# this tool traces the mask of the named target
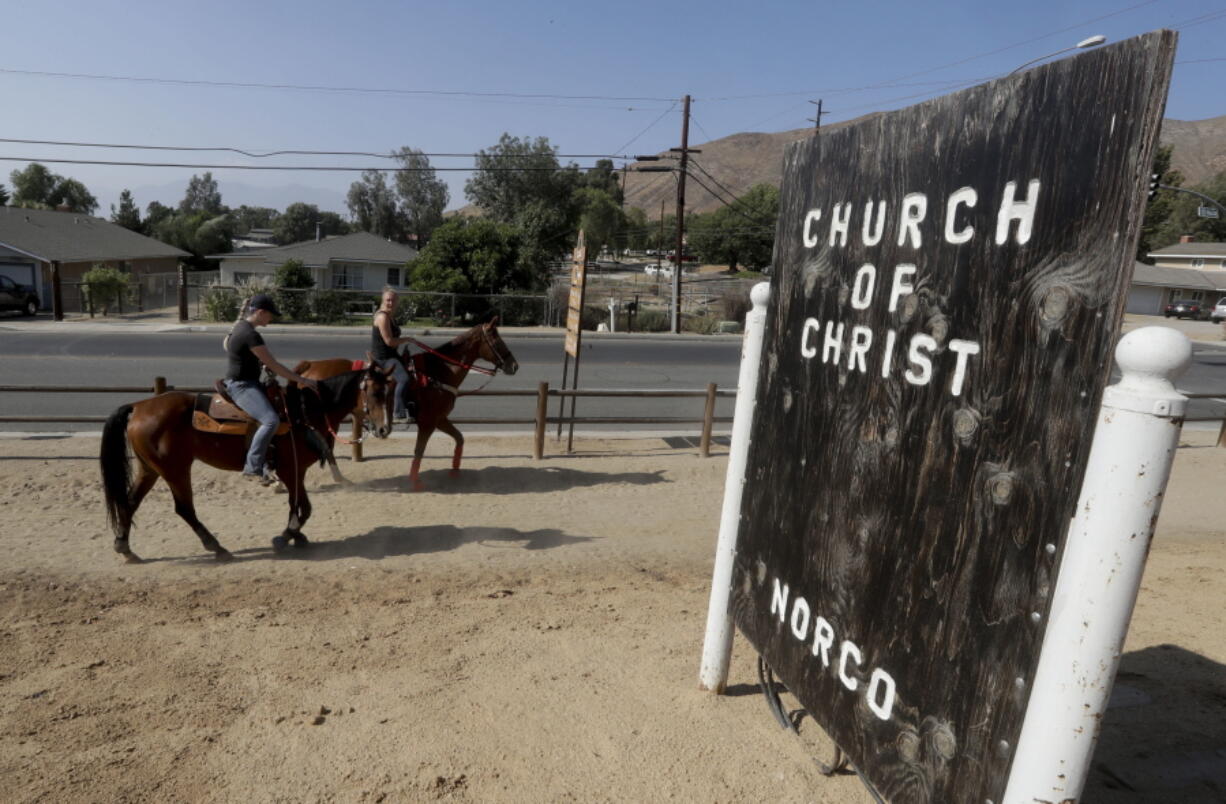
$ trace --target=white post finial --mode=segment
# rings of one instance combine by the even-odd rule
[[[1034,679],[1017,678],[1016,682],[1032,688],[1003,804],[1076,800],[1081,793],[1114,680],[1178,440],[1187,401],[1172,385],[1191,362],[1191,344],[1183,334],[1165,327],[1142,327],[1123,336],[1115,353],[1122,372],[1121,381],[1105,390],[1075,514],[1069,528]],[[1048,535],[1047,550],[1056,551],[1055,537]]]
[[[731,620],[729,603],[739,527],[742,496],[751,428],[756,404],[756,389],[764,338],[766,314],[770,296],[770,284],[762,281],[752,288],[750,297],[753,307],[747,315],[724,494],[700,673],[700,688],[722,694],[726,686],[730,662],[734,625]]]

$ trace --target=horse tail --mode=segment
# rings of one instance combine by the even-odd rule
[[[127,439],[126,430],[134,405],[128,404],[120,407],[113,412],[104,424],[101,441],[100,462],[108,520],[117,537],[124,537],[130,528],[134,512],[131,503],[131,466],[127,454]]]

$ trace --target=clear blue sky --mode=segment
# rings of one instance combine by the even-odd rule
[[[385,152],[406,145],[431,153],[470,153],[494,144],[502,133],[546,137],[564,154],[654,153],[679,144],[681,95],[693,95],[691,145],[743,131],[780,131],[803,127],[822,97],[828,123],[902,106],[996,75],[1097,33],[1114,41],[1162,27],[1177,27],[1181,37],[1166,116],[1191,121],[1226,115],[1226,3],[1197,0],[1035,0],[1025,3],[943,0],[924,2],[663,2],[584,3],[537,0],[412,3],[408,2],[86,2],[6,3],[3,58],[0,62],[0,137],[157,145]],[[299,198],[345,214],[344,193],[357,173],[266,172],[214,169],[226,204],[261,203],[279,207]],[[47,164],[53,171],[82,180],[100,200],[105,215],[123,187],[133,188],[138,204],[177,202],[193,169]],[[237,164],[373,165],[382,160],[348,157],[245,159],[229,154],[154,152],[0,143],[0,156]],[[282,84],[467,94],[434,94],[229,87],[29,74],[35,71],[197,82]],[[464,173],[446,173],[453,208],[463,205]],[[433,158],[434,167],[471,167],[471,159]],[[0,180],[8,185],[8,172],[26,163],[0,162]]]

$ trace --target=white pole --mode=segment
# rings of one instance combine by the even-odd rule
[[[770,285],[766,282],[755,284],[750,295],[753,306],[746,319],[746,331],[744,336],[724,494],[700,673],[700,688],[717,693],[724,692],[728,677],[734,628],[730,615],[729,605],[750,434],[756,402],[756,388],[763,345],[767,307],[770,295]]]
[[[1048,624],[1003,804],[1031,804],[1035,801],[1074,801],[1080,797],[1114,679],[1179,437],[1187,401],[1172,385],[1191,362],[1191,344],[1185,336],[1170,328],[1145,327],[1124,335],[1115,351],[1123,379],[1105,390],[1076,512],[1072,520],[1054,592]],[[1019,677],[1014,681],[1020,688],[1029,682]]]

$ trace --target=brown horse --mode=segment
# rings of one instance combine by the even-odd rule
[[[424,488],[419,478],[420,466],[427,442],[436,429],[450,435],[455,442],[451,472],[452,476],[458,475],[462,457],[464,437],[448,418],[455,405],[459,393],[458,389],[478,359],[494,364],[493,371],[477,368],[481,372],[493,374],[500,370],[509,376],[518,372],[518,363],[497,331],[498,317],[490,321],[473,327],[437,349],[417,355],[414,361],[417,381],[410,392],[417,405],[417,437],[410,474],[412,489],[417,492]],[[304,372],[302,364],[296,368],[297,373],[312,379],[323,379],[349,367],[349,361],[341,359],[311,362]],[[362,415],[355,410],[353,418],[358,419]],[[334,476],[339,474],[332,460]]]
[[[239,471],[243,468],[247,448],[244,436],[201,432],[192,427],[196,394],[173,391],[119,407],[108,419],[103,428],[100,463],[108,517],[115,534],[114,549],[132,564],[141,561],[131,550],[128,539],[135,513],[159,477],[164,478],[173,495],[176,513],[190,525],[206,548],[222,561],[233,557],[197,518],[192,496],[191,467],[197,459],[222,470]],[[302,480],[308,467],[328,450],[309,425],[318,429],[340,420],[356,407],[361,393],[378,402],[367,411],[383,428],[390,424],[390,405],[382,404],[392,384],[380,368],[346,372],[319,383],[318,394],[290,386],[283,397],[294,424],[289,433],[275,438],[270,448],[279,479],[287,488],[290,510],[287,528],[272,541],[277,550],[292,542],[298,547],[309,544],[301,529],[311,515],[311,506]],[[130,445],[136,459],[137,475],[134,482],[126,448]]]
[[[387,371],[390,388],[377,400],[372,400],[362,391],[353,410],[354,422],[362,433],[357,442],[358,444],[370,434],[384,440],[389,436],[393,428],[392,412],[394,400],[393,391],[396,382],[391,378],[391,372]],[[294,368],[294,372],[305,378],[319,380],[333,378],[358,367],[369,368],[372,364],[369,353],[366,363],[342,358],[300,361]],[[340,473],[332,448],[339,437],[338,430],[341,421],[347,413],[328,419],[328,431],[326,435],[329,451],[321,465],[326,465],[330,470],[334,481],[345,484],[351,483]],[[373,416],[375,406],[381,409],[378,417]],[[372,423],[376,417],[379,423]]]

